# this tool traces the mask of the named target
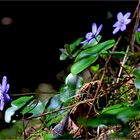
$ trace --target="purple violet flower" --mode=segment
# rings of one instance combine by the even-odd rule
[[[140,26],[137,30],[137,32],[140,32]]]
[[[126,30],[126,25],[130,23],[131,22],[131,18],[130,20],[129,18],[131,14],[132,13],[128,12],[123,16],[123,15],[120,11],[117,15],[117,17],[118,21],[112,26],[116,28],[113,30],[113,34],[116,34],[119,30],[124,31]]]
[[[5,102],[10,100],[10,97],[7,93],[9,89],[10,86],[7,82],[7,78],[5,75],[2,80],[2,84],[0,84],[0,108],[1,112],[4,108],[4,106]]]
[[[86,45],[92,43],[99,34],[103,26],[102,24],[100,25],[98,29],[97,30],[97,26],[96,23],[93,23],[92,26],[92,32],[88,32],[85,37],[87,37],[85,38],[87,39],[80,43]]]

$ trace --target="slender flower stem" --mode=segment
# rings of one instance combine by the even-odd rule
[[[127,60],[128,57],[127,57],[130,46],[129,44],[127,47],[126,53],[124,57],[122,63],[121,61],[121,66],[119,72],[118,77],[116,81],[116,83],[118,83],[123,69],[124,65]]]

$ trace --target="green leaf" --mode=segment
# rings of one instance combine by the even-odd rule
[[[63,87],[60,89],[60,101],[64,103],[68,101],[72,98],[74,97],[72,96],[74,96],[76,91],[71,89],[67,86]]]
[[[131,109],[131,107],[128,107],[124,110],[123,110],[117,114],[117,119],[121,120],[124,124],[125,123],[129,121],[130,119],[135,117],[138,113],[137,111]]]
[[[72,54],[71,53],[70,49],[70,45],[66,44],[65,43],[64,48],[65,48],[68,55]]]
[[[5,120],[8,124],[11,120],[11,118],[14,114],[15,116],[16,111],[17,111],[23,107],[24,107],[35,97],[31,96],[25,96],[21,97],[11,102],[11,107],[8,108],[5,112]]]
[[[136,32],[136,41],[139,45],[140,43],[140,32]]]
[[[79,49],[78,50],[74,50],[76,51],[72,54],[72,58],[76,57],[81,50]]]
[[[119,107],[121,108],[116,108],[108,110],[109,111],[103,112],[106,114],[116,115],[123,111],[127,110],[127,107]]]
[[[66,44],[64,45],[64,49],[58,49],[61,51],[60,60],[66,60],[69,56],[71,58],[76,56],[80,51],[81,50],[76,47],[79,46],[81,41],[82,41],[82,38],[79,38],[71,44],[70,45]]]
[[[115,40],[111,39],[113,40],[109,40],[102,43],[98,44],[95,46],[91,48],[86,48],[88,49],[84,50],[81,52],[80,53],[76,58],[75,61],[76,62],[82,59],[84,59],[91,56],[92,55],[99,55],[100,52],[104,50],[107,50],[114,46],[115,42]]]
[[[114,115],[116,118],[117,119],[121,121],[125,124],[127,122],[132,118],[136,116],[138,113],[134,107],[135,106],[131,106],[127,104],[129,103],[119,103],[121,104],[117,104],[107,108],[103,110],[102,115],[105,114],[110,115]]]
[[[99,126],[99,127],[107,125],[115,125],[120,124],[120,121],[117,119],[116,119],[114,115],[102,114],[96,118],[86,120],[88,119],[84,118],[78,118],[78,123],[83,125],[85,126],[94,127],[92,128],[97,127]]]
[[[62,52],[60,56],[60,60],[66,60],[68,56],[68,52],[67,54],[66,49],[60,49],[61,53]]]
[[[60,109],[60,108],[62,104],[62,102],[60,100],[60,95],[58,94],[56,95],[54,95],[51,99],[47,108],[48,111],[52,111],[55,110]]]
[[[98,44],[102,37],[103,36],[99,35],[95,38],[97,39],[93,39],[95,40],[91,43],[87,45],[83,45],[82,48],[82,49],[86,49],[90,47],[93,47]]]
[[[115,58],[123,58],[126,53],[127,52],[122,51],[118,52],[120,51],[113,51],[115,52],[109,51],[110,52],[105,51],[101,51],[100,55],[102,56],[100,57],[104,57],[105,55],[105,57],[110,55]]]
[[[44,138],[44,140],[53,140],[54,138],[53,134],[51,133],[45,133]]]
[[[93,72],[97,72],[99,69],[99,64],[98,64],[94,66],[91,66],[90,68]]]
[[[110,114],[110,113],[113,113],[113,115],[118,113],[119,111],[121,111],[121,109],[123,109],[126,108],[128,106],[128,103],[120,103],[120,104],[112,105],[112,106],[106,108],[102,111],[102,113]],[[111,112],[112,110],[113,112]],[[120,110],[119,110],[120,109]]]
[[[104,59],[109,56],[109,55],[108,51],[103,50],[99,55],[101,56],[99,57],[102,57]]]
[[[83,84],[84,82],[82,77],[77,75],[73,76],[71,72],[66,78],[65,80],[65,84],[72,90],[78,88],[80,88]]]
[[[81,37],[76,40],[76,41],[71,44],[70,45],[70,53],[72,54],[75,49],[77,49],[77,46],[79,46],[83,38],[84,37]]]
[[[54,113],[52,113],[46,116],[45,122],[47,122],[47,127],[50,128],[53,124],[53,128],[55,123],[55,125],[59,124],[62,119],[65,118],[66,115],[68,114],[69,110],[63,110],[63,111],[62,113],[62,109],[61,111]]]
[[[45,106],[41,101],[33,100],[33,101],[29,103],[31,104],[26,105],[28,106],[24,108],[21,112],[24,116],[26,113],[31,113],[34,117],[34,115],[38,115],[44,112],[45,108]]]
[[[25,96],[21,97],[11,102],[12,107],[13,106],[17,106],[15,107],[20,108],[27,104],[27,102],[31,101],[32,98],[33,100],[33,96]]]
[[[84,70],[88,67],[98,59],[98,55],[96,54],[92,55],[91,55],[86,58],[80,60],[74,63],[71,68],[71,73],[74,75],[76,75]]]
[[[136,117],[140,114],[139,109],[140,104],[139,104],[140,102],[139,101],[135,101],[133,104],[123,103],[118,104],[105,108],[100,115],[96,118],[88,119],[88,120],[85,118],[80,118],[78,119],[78,123],[79,123],[85,126],[95,127],[99,126],[99,127],[103,125],[115,125],[119,124],[124,126],[128,124],[126,123],[129,122],[131,120],[135,119],[135,117]]]
[[[137,89],[140,89],[140,78],[136,78],[134,81],[134,84]]]
[[[136,70],[135,68],[133,73],[136,78],[140,79],[140,68],[136,68]]]

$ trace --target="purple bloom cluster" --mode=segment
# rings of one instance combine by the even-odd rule
[[[131,22],[131,18],[130,20],[129,18],[131,14],[132,13],[128,12],[123,16],[123,15],[120,11],[117,15],[117,17],[118,21],[112,26],[116,28],[113,30],[113,34],[116,34],[119,30],[124,31],[126,30],[126,25],[130,23]]]
[[[0,84],[0,108],[1,112],[4,108],[4,106],[5,102],[10,100],[10,97],[7,93],[9,89],[10,86],[7,82],[7,78],[5,75],[2,80],[2,84]]]

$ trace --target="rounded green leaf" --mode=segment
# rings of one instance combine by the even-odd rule
[[[75,75],[81,72],[91,65],[93,63],[98,59],[98,55],[97,54],[93,54],[95,55],[92,55],[86,58],[80,60],[73,64],[71,68],[71,72],[74,76]]]

